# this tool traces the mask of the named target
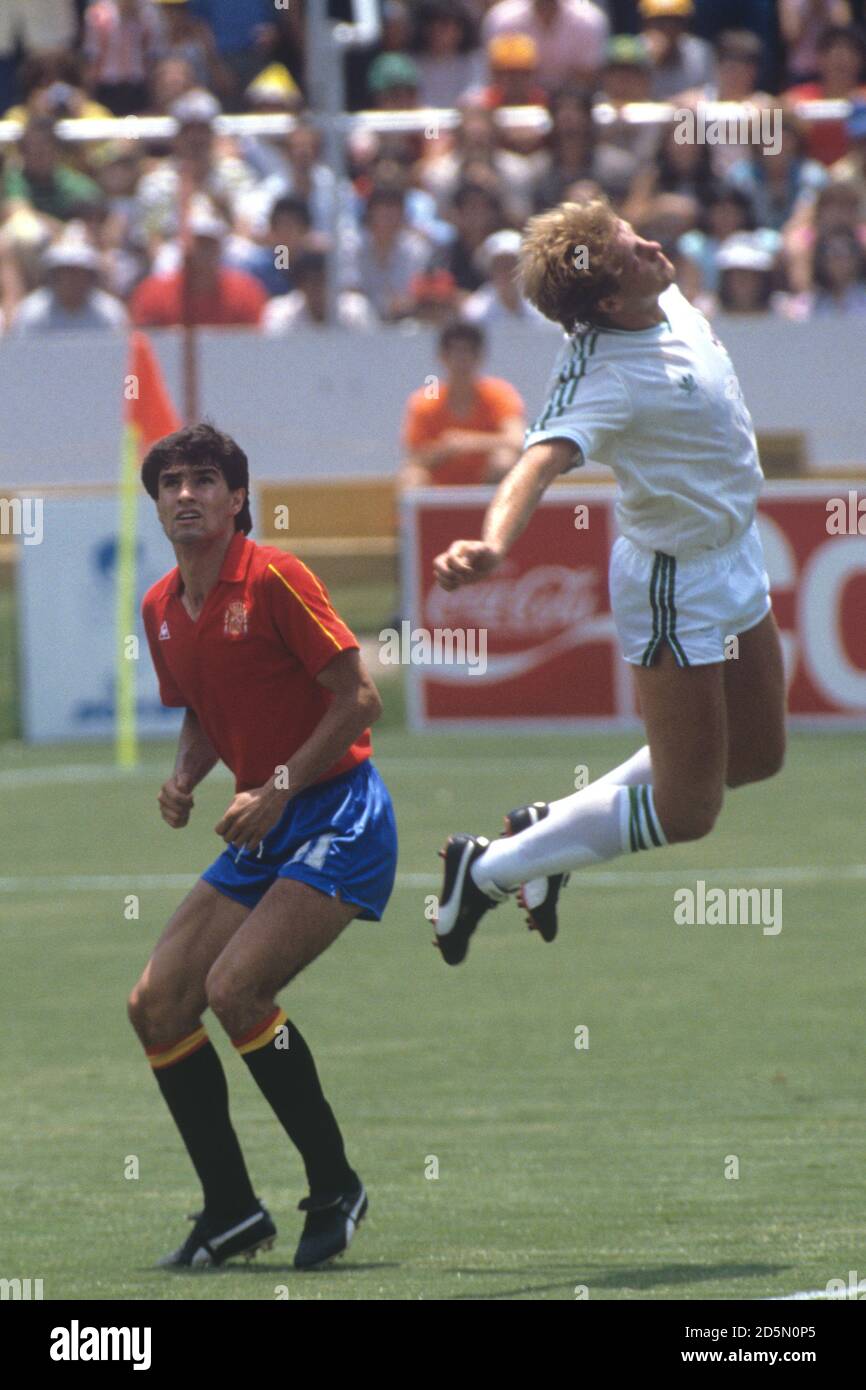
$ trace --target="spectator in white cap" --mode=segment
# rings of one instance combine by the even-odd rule
[[[717,259],[720,249],[735,235],[749,232],[774,258],[781,249],[782,239],[780,233],[768,228],[758,229],[751,200],[743,190],[721,183],[716,183],[710,187],[701,202],[697,222],[679,236],[677,242],[677,254],[696,269],[701,286],[712,294],[718,289],[718,270]],[[678,268],[682,267],[682,260],[678,260]]]
[[[47,249],[42,259],[47,283],[24,298],[18,307],[11,326],[12,334],[25,334],[56,330],[85,331],[97,329],[118,331],[126,327],[128,320],[123,304],[99,287],[100,263],[98,254],[75,223],[69,225],[61,238]]]
[[[219,152],[215,143],[214,122],[221,113],[220,104],[211,92],[194,88],[182,95],[170,108],[170,114],[177,123],[178,129],[173,141],[172,154],[141,179],[137,196],[145,229],[152,246],[170,233],[185,187],[191,193],[205,194],[221,211],[228,221],[233,221],[239,200],[249,193],[254,183],[253,173],[237,155]]]
[[[525,299],[520,288],[518,273],[518,261],[521,243],[520,232],[504,228],[488,236],[474,255],[479,272],[485,277],[485,283],[464,300],[460,317],[466,321],[488,328],[494,325],[509,323],[538,327],[557,328]]]
[[[773,292],[775,258],[761,239],[752,233],[737,233],[727,239],[718,252],[716,259],[718,274],[717,310],[725,314],[750,315],[779,311],[778,297]]]

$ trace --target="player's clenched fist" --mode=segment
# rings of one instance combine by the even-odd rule
[[[162,786],[158,799],[162,818],[173,828],[183,828],[188,822],[190,813],[194,805],[194,800],[191,792],[189,779],[183,774],[173,774]]]
[[[463,585],[475,582],[489,574],[500,562],[502,558],[500,552],[483,541],[473,540],[459,540],[452,543],[449,548],[434,559],[434,571],[440,585],[447,590],[453,590]]]

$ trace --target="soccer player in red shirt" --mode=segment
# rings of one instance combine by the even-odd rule
[[[304,1160],[310,1191],[300,1206],[308,1214],[295,1258],[296,1268],[312,1268],[346,1249],[368,1205],[364,1186],[346,1158],[341,1134],[321,1087],[309,1047],[275,1000],[280,990],[357,918],[380,920],[393,886],[398,848],[389,792],[371,761],[370,725],[381,713],[380,698],[360,656],[357,640],[335,612],[323,586],[296,556],[252,542],[247,458],[235,441],[206,423],[169,434],[149,451],[141,475],[177,557],[177,567],[151,588],[143,601],[144,624],[164,704],[186,708],[173,772],[158,795],[162,818],[175,829],[188,824],[195,788],[220,759],[235,773],[236,792],[215,829],[227,845],[173,915],[130,999],[130,1017],[204,1189],[204,1205],[187,1240],[161,1264],[200,1267],[270,1246],[276,1233],[269,1214],[254,1193],[230,1118],[225,1076],[200,1016],[210,1006]]]

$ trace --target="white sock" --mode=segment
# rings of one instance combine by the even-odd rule
[[[667,844],[655,810],[651,785],[645,784],[623,786],[600,779],[581,791],[550,804],[547,817],[516,836],[504,837],[492,842],[471,868],[472,879],[483,892],[491,889],[510,890],[533,879],[567,871],[613,858],[624,852]]]
[[[625,762],[594,781],[591,785],[597,787],[601,785],[613,785],[629,786],[653,783],[652,767],[649,747],[646,745],[641,748]]]

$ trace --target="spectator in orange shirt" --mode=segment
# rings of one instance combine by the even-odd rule
[[[430,396],[430,387],[421,388],[412,394],[407,405],[402,436],[404,455],[399,477],[400,489],[434,485],[476,484],[499,481],[517,461],[521,451],[525,427],[524,403],[515,388],[502,379],[479,375],[486,343],[482,331],[473,324],[451,323],[439,336],[439,358],[445,370],[445,380],[436,383],[436,395]]]
[[[243,271],[222,265],[223,240],[229,228],[217,216],[202,209],[193,214],[189,222],[190,246],[186,258],[188,300],[185,304],[184,271],[148,276],[135,290],[130,303],[130,314],[135,325],[145,327],[176,326],[188,321],[200,326],[259,325],[268,296],[257,279]]]

